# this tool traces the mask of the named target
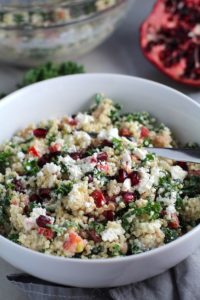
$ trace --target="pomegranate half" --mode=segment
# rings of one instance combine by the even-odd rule
[[[146,58],[159,68],[160,70],[173,79],[182,83],[194,86],[200,86],[200,0],[158,0],[150,14],[141,26],[140,37],[140,41],[143,52]]]

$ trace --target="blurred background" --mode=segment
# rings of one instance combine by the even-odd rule
[[[119,73],[147,78],[163,83],[176,88],[191,95],[196,98],[198,90],[193,88],[189,88],[174,82],[158,71],[144,58],[139,45],[139,27],[151,10],[155,0],[98,0],[94,1],[82,0],[68,0],[66,7],[63,3],[67,1],[56,0],[0,0],[0,2],[6,13],[0,13],[0,79],[0,91],[7,92],[13,90],[24,74],[26,68],[40,64],[46,61],[62,61],[72,59],[80,64],[84,65],[86,72],[102,72]],[[38,9],[38,4],[49,4],[43,8]],[[125,15],[126,10],[129,12]],[[37,6],[33,5],[37,2]],[[32,5],[30,9],[30,2]]]

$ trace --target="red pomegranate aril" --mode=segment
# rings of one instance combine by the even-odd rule
[[[47,198],[45,199],[50,199],[51,197],[50,192],[51,194],[51,189],[49,188],[40,188],[39,190],[39,194],[40,198],[44,199]]]
[[[77,160],[82,158],[83,154],[82,152],[74,152],[69,154],[72,159]]]
[[[71,126],[76,126],[78,124],[77,120],[73,119],[69,119],[71,120],[68,120],[68,124]]]
[[[107,140],[103,140],[101,144],[101,146],[108,147],[112,147],[113,145],[113,143]]]
[[[141,130],[141,135],[140,133],[141,138],[147,138],[149,136],[149,132],[150,133],[148,128],[144,127],[142,127]]]
[[[132,186],[135,186],[139,184],[140,180],[140,176],[138,172],[137,171],[133,171],[129,176],[131,180]]]
[[[92,240],[96,243],[101,242],[101,237],[97,234],[95,230],[91,230],[89,231],[88,232],[89,238]]]
[[[90,174],[86,175],[88,176],[88,183],[92,183],[93,181],[93,176]]]
[[[186,162],[179,161],[178,163],[177,161],[177,165],[181,167],[183,170],[188,171],[188,166]]]
[[[38,128],[34,130],[33,129],[33,133],[35,137],[40,138],[45,138],[48,132],[48,130],[44,128]]]
[[[118,182],[123,183],[124,182],[127,177],[128,179],[128,175],[126,171],[122,169],[119,169],[117,179]]]
[[[42,168],[45,164],[50,162],[51,160],[51,159],[50,155],[46,153],[47,154],[45,154],[41,157],[39,158],[38,162],[38,166]]]
[[[51,159],[60,155],[61,155],[61,151],[53,151],[55,152],[51,152],[50,151],[49,156],[50,161]]]
[[[37,194],[33,194],[29,196],[29,201],[32,202],[38,202],[36,203],[40,202],[40,198]]]
[[[103,153],[99,153],[97,156],[97,160],[100,161],[107,161],[108,160],[108,156],[106,152],[101,152]]]
[[[98,208],[103,206],[106,202],[105,198],[103,194],[100,190],[94,190],[91,194],[90,196],[93,197],[94,200],[96,205]]]
[[[24,192],[24,187],[21,181],[22,180],[16,179],[15,180],[14,178],[13,183],[15,186],[15,190],[22,193]]]
[[[107,210],[109,211],[104,211],[103,215],[104,215],[105,218],[109,221],[113,221],[114,219],[115,213],[111,210]]]
[[[111,202],[115,202],[116,200],[117,195],[109,196],[106,192],[104,195],[106,202],[106,204],[109,204]]]
[[[27,217],[29,213],[29,207],[30,206],[26,205],[23,210],[23,215],[24,213]]]
[[[122,197],[125,203],[128,204],[133,201],[135,200],[135,198],[134,193],[128,192],[124,192],[123,194],[122,192]]]
[[[122,136],[127,137],[131,137],[132,135],[131,131],[127,128],[125,127],[123,128],[121,128],[119,132],[119,135]]]
[[[36,223],[39,227],[46,228],[48,224],[51,224],[51,221],[49,217],[42,215],[41,215],[36,219]]]

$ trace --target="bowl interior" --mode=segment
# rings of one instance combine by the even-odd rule
[[[0,136],[0,143],[9,138],[18,130],[26,126],[32,122],[37,122],[41,120],[53,118],[67,114],[72,114],[85,109],[89,107],[93,97],[97,93],[103,93],[113,100],[122,104],[124,112],[143,111],[147,111],[171,128],[177,138],[182,142],[200,142],[200,137],[198,133],[200,112],[199,105],[186,96],[168,87],[143,79],[120,75],[102,74],[87,74],[83,75],[67,76],[45,81],[25,88],[13,93],[0,102],[0,125],[3,129]]]

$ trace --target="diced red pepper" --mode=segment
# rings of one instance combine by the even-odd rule
[[[143,128],[142,126],[141,131],[140,137],[143,138],[147,138],[148,137],[150,132],[148,128],[144,127]]]
[[[45,228],[39,227],[37,231],[39,235],[42,235],[46,237],[46,239],[50,240],[53,239],[54,235],[53,231],[49,228]]]
[[[168,227],[171,229],[175,229],[179,228],[180,225],[179,222],[178,216],[176,214],[172,214],[172,220],[168,223]]]
[[[52,153],[53,153],[57,152],[61,150],[61,145],[57,143],[54,144],[49,147],[49,151]]]
[[[40,156],[37,150],[33,145],[32,148],[31,146],[28,150],[28,153],[32,155],[32,156],[39,157]]]

